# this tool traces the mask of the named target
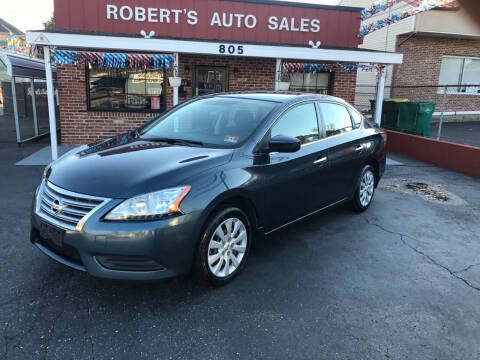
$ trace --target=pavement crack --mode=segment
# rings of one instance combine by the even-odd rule
[[[46,341],[44,349],[44,355],[43,359],[45,360],[47,357],[49,350],[50,344],[53,339],[53,337],[55,333],[55,327],[58,320],[62,317],[65,310],[65,304],[64,306],[63,304],[62,309],[59,313],[59,315],[54,318],[49,330],[49,335]]]
[[[480,263],[475,263],[477,264],[472,264],[463,269],[455,271],[452,273],[456,274],[468,271],[469,270],[474,267],[479,266],[480,266]]]
[[[90,344],[91,356],[93,360],[95,359],[94,352],[94,346],[93,339],[92,335],[89,336],[90,340]],[[87,307],[89,320],[90,322],[92,321],[91,314],[90,300],[88,296],[87,297]]]
[[[55,328],[58,320],[62,317],[65,312],[66,306],[65,301],[61,301],[62,306],[60,311],[59,312],[58,316],[56,316],[53,320],[49,330],[49,335],[46,340],[44,351],[44,355],[43,359],[45,360],[48,356],[49,348],[55,334],[56,330]],[[71,289],[71,283],[74,276],[74,274],[72,270],[69,277],[69,278],[67,282],[67,289]]]
[[[3,353],[1,358],[4,359],[7,357],[9,350],[8,351],[9,342],[9,338],[7,335],[8,328],[10,325],[10,320],[6,325],[3,331],[3,337],[5,345],[5,348],[4,353]]]
[[[376,223],[370,221],[364,217],[365,222],[370,225],[378,228],[387,233],[399,236],[400,239],[403,244],[414,251],[418,254],[426,258],[433,264],[447,271],[450,275],[459,280],[472,289],[477,290],[475,291],[480,291],[480,287],[478,287],[472,284],[467,280],[456,274],[463,272],[462,271],[452,271],[447,267],[438,262],[433,258],[429,255],[422,251],[417,247],[410,245],[404,238],[409,238],[415,241],[419,241],[408,235],[386,229],[386,228]],[[470,266],[463,270],[465,271],[474,266],[480,265],[480,264],[475,264]]]

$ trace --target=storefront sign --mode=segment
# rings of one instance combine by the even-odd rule
[[[361,21],[360,8],[330,7],[326,6],[265,1],[209,0],[138,0],[134,1],[122,0],[55,0],[55,22],[57,30],[68,30],[136,35],[145,34],[153,34],[157,37],[165,37],[246,42],[295,44],[308,46],[309,41],[319,42],[324,46],[332,46],[356,48],[358,44],[357,36]],[[242,55],[241,46],[229,44],[219,48],[219,53]]]

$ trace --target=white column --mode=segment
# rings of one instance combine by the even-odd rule
[[[179,58],[178,53],[174,53],[175,60],[174,63],[174,75],[175,77],[179,76],[178,71],[179,62]],[[174,106],[178,104],[178,86],[175,86],[173,89],[173,104]]]
[[[57,136],[55,108],[54,90],[53,79],[50,57],[50,51],[49,46],[44,46],[44,53],[45,69],[46,77],[47,93],[48,105],[49,119],[50,135],[52,155],[52,160],[58,159]]]
[[[375,112],[374,117],[375,115],[374,121],[379,125],[381,124],[381,120],[383,103],[384,95],[384,91],[386,75],[386,68],[383,68],[381,73],[378,79],[377,86],[377,90],[376,103]]]
[[[38,123],[37,115],[36,100],[34,83],[34,79],[30,79],[30,85],[32,100],[32,108],[33,114],[34,126],[35,136],[38,136],[39,134]]]
[[[277,58],[276,60],[276,64],[275,81],[275,91],[279,91],[279,84],[281,80],[281,67],[282,59]]]
[[[12,100],[13,104],[14,116],[15,125],[16,133],[17,143],[21,143],[21,137],[20,132],[19,121],[18,108],[16,90],[15,82],[15,78],[13,75],[11,79],[12,93]]]

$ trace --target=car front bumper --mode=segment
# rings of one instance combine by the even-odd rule
[[[88,219],[80,231],[71,230],[62,228],[37,212],[34,199],[31,218],[31,242],[37,246],[44,254],[61,263],[75,269],[88,272],[92,276],[104,278],[132,280],[149,280],[167,278],[183,274],[190,270],[199,235],[198,226],[200,214],[196,212],[156,221],[140,222],[108,222],[102,220],[103,215],[118,204],[121,200],[113,199],[89,215]],[[43,236],[46,232],[41,230],[42,226],[61,233],[61,240],[53,240]]]

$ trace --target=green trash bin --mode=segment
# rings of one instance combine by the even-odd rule
[[[397,129],[398,117],[398,107],[396,102],[392,99],[386,98],[383,102],[382,108],[381,125],[382,128],[391,129]],[[370,100],[372,117],[375,113],[376,104],[376,100]]]
[[[399,111],[399,107],[397,101],[385,100],[383,103],[381,124],[382,128],[391,129],[398,129]]]
[[[418,107],[417,103],[411,102],[404,102],[402,103],[398,103],[399,116],[398,117],[398,129],[405,132],[416,133],[416,126]]]
[[[430,132],[433,114],[435,110],[436,104],[431,102],[418,102],[417,105],[418,107],[415,132],[419,133],[426,137],[430,137]]]
[[[428,137],[430,136],[430,130],[432,119],[436,104],[429,102],[403,102],[397,103],[399,109],[398,128],[399,130],[411,133],[418,134]]]

